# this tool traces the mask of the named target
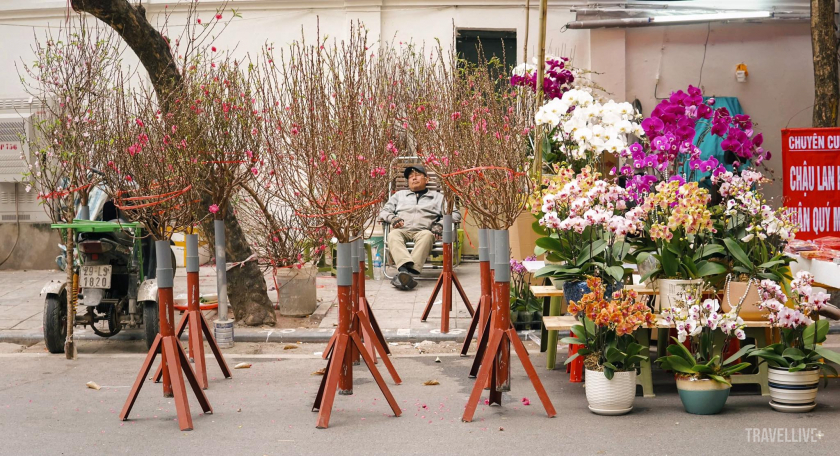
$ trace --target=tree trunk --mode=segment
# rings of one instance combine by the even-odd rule
[[[144,8],[134,6],[126,0],[71,0],[72,7],[76,11],[89,13],[114,29],[135,53],[147,71],[156,93],[161,100],[165,100],[167,94],[178,88],[182,80],[167,40],[146,19]],[[256,263],[252,261],[228,273],[228,287],[231,303],[237,320],[249,325],[275,324],[276,318],[268,296],[264,277]],[[234,262],[243,260],[253,255],[243,232],[231,210],[225,218],[226,232],[226,251],[229,259]],[[214,235],[212,222],[203,224],[205,232],[211,240]]]
[[[267,325],[273,326],[276,322],[276,316],[272,303],[268,297],[266,283],[263,274],[256,261],[252,260],[232,268],[227,273],[229,303],[233,310],[235,319],[248,326]],[[227,261],[233,263],[245,261],[252,255],[247,239],[233,212],[233,208],[228,206],[224,220],[225,226],[226,248]],[[202,223],[202,228],[209,240],[215,238],[214,219],[207,217]],[[208,206],[213,203],[206,194],[202,202],[202,206]],[[218,264],[217,267],[226,267]]]
[[[815,102],[813,110],[813,127],[833,127],[837,125],[838,107],[838,101],[840,97],[840,83],[838,76],[837,40],[835,32],[834,7],[834,0],[811,0],[811,26],[815,87]]]
[[[148,72],[152,84],[160,100],[164,100],[167,93],[177,88],[181,81],[176,63],[172,55],[168,41],[149,23],[145,16],[145,9],[140,6],[136,7],[132,5],[126,0],[72,0],[71,3],[74,10],[91,14],[115,30],[135,53]]]
[[[77,349],[73,338],[74,334],[75,314],[75,308],[78,292],[78,280],[76,276],[75,268],[74,264],[75,260],[74,251],[74,231],[71,227],[66,230],[67,238],[65,242],[66,250],[66,261],[67,283],[69,286],[69,290],[66,294],[67,304],[66,339],[64,349],[66,359],[75,360],[77,355]]]

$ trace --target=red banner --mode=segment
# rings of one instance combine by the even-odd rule
[[[801,227],[797,239],[812,239],[825,236],[840,235],[840,128],[806,128],[802,129],[782,129],[782,156],[783,172],[782,176],[784,204],[792,210],[795,219]]]

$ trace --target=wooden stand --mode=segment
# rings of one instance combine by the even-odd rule
[[[364,361],[396,416],[400,416],[401,410],[375,365],[373,359],[365,349],[358,332],[353,328],[360,325],[363,331],[373,334],[373,329],[365,314],[359,312],[354,315],[351,288],[352,279],[350,251],[350,244],[340,243],[338,247],[338,264],[337,271],[339,315],[338,324],[325,374],[322,379],[312,411],[318,411],[317,428],[324,429],[328,427],[336,390],[340,394],[352,394],[353,383],[352,378],[353,365],[352,350],[356,350]],[[389,358],[384,355],[384,347],[377,337],[370,340],[382,356],[382,360],[397,384],[402,383]]]
[[[471,422],[486,382],[490,380],[490,403],[501,405],[501,392],[510,390],[510,348],[512,344],[549,417],[557,415],[529,357],[527,350],[512,326],[510,320],[509,295],[510,291],[509,246],[508,231],[498,230],[493,233],[495,237],[495,249],[496,271],[493,301],[495,308],[491,319],[492,323],[488,332],[485,336],[488,340],[486,348],[481,355],[481,366],[462,419],[466,422]]]
[[[168,241],[156,241],[157,267],[160,330],[151,347],[130,392],[127,400],[119,416],[121,420],[126,421],[157,355],[161,353],[163,373],[163,388],[165,397],[169,391],[174,398],[180,430],[184,431],[193,429],[193,425],[184,380],[185,376],[205,413],[213,413],[212,408],[200,385],[183,349],[174,334],[172,323],[174,319],[171,258]]]
[[[179,341],[185,329],[189,326],[189,358],[193,361],[198,382],[202,389],[208,389],[208,384],[204,350],[204,340],[205,338],[220,367],[225,378],[232,378],[232,375],[213,336],[209,325],[200,310],[199,295],[198,248],[198,242],[197,235],[187,235],[186,239],[187,255],[187,300],[188,306],[187,310],[182,316],[176,331],[176,337]],[[155,372],[154,382],[160,382],[163,370],[162,363]]]
[[[461,298],[465,304],[469,312],[471,317],[475,317],[475,312],[456,274],[453,270],[452,245],[453,236],[452,229],[452,219],[451,215],[445,215],[443,219],[443,270],[438,279],[434,289],[420,320],[425,322],[430,314],[433,305],[439,293],[442,291],[441,320],[441,333],[449,333],[449,313],[453,310],[452,285],[454,284]]]
[[[365,283],[365,271],[366,267],[364,259],[364,247],[363,240],[360,239],[350,244],[352,246],[358,244],[358,270],[353,272],[353,283],[351,286],[351,298],[354,303],[354,314],[359,313],[364,314],[369,322],[373,330],[372,334],[368,333],[363,327],[360,334],[363,338],[364,345],[375,364],[377,361],[376,350],[372,340],[375,338],[379,340],[380,344],[384,349],[384,353],[382,356],[390,355],[391,353],[382,331],[377,322],[369,302],[366,298]],[[327,346],[322,355],[323,359],[327,359],[328,355],[333,349],[339,333],[336,331],[328,342]],[[358,355],[354,357],[355,364],[358,364]],[[397,382],[397,377],[393,379]]]
[[[481,346],[482,342],[486,344],[482,337],[486,334],[487,324],[489,321],[492,308],[492,299],[491,294],[492,284],[491,267],[487,234],[489,230],[485,229],[479,229],[479,251],[481,291],[481,295],[464,341],[461,352],[461,356],[467,356],[473,335],[477,332],[477,346]]]
[[[375,346],[372,339],[376,338],[385,351],[383,356],[390,355],[391,353],[383,334],[378,324],[366,297],[365,284],[365,264],[364,257],[360,255],[359,262],[359,267],[360,271],[357,275],[357,289],[359,290],[358,305],[359,313],[363,314],[370,323],[373,332],[370,333],[363,329],[362,334],[364,346],[370,356],[376,364],[377,360]]]

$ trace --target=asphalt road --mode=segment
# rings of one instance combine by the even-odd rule
[[[467,375],[471,359],[445,354],[452,350],[427,350],[425,355],[403,349],[393,360],[404,384],[390,385],[404,413],[396,419],[364,366],[357,367],[354,396],[337,396],[329,430],[318,430],[311,405],[321,377],[312,374],[326,364],[312,353],[324,345],[266,354],[228,354],[228,363],[250,362],[251,368],[233,370],[234,379],[224,380],[211,362],[208,396],[215,413],[202,416],[196,400],[191,400],[195,430],[179,432],[172,400],[162,397],[160,386],[147,381],[128,422],[117,418],[142,360],[141,348],[132,345],[131,354],[93,344],[81,348],[78,361],[39,352],[38,347],[19,353],[0,354],[0,455],[46,454],[87,455],[144,454],[261,455],[316,454],[344,455],[373,454],[546,454],[739,454],[784,455],[799,452],[815,455],[836,453],[840,439],[840,388],[836,379],[819,392],[817,409],[807,414],[782,414],[769,409],[768,399],[748,390],[734,391],[723,413],[715,416],[695,416],[684,413],[671,377],[656,370],[655,398],[637,397],[633,413],[619,417],[601,417],[588,412],[583,384],[569,383],[565,370],[545,371],[543,356],[530,350],[538,371],[558,412],[557,418],[548,419],[518,360],[514,359],[512,391],[504,394],[504,407],[479,405],[473,423],[461,423],[461,415],[473,382]],[[804,428],[815,442],[753,442],[756,427],[766,439],[772,433],[792,441]],[[102,385],[100,391],[85,387],[88,380]],[[423,386],[426,380],[439,380],[439,386]],[[530,399],[530,405],[522,405],[522,398]]]

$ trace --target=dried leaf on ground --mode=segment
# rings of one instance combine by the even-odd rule
[[[326,368],[322,368],[312,373],[311,375],[325,375],[326,373]]]
[[[437,380],[429,380],[425,382],[424,381],[424,385],[429,386],[441,385],[440,384]]]
[[[233,367],[236,369],[246,369],[251,367],[252,365],[249,363],[246,362],[242,362],[237,364]]]
[[[290,350],[300,348],[296,345],[287,345],[282,349],[286,350]]]
[[[90,381],[86,383],[86,386],[91,389],[98,390],[102,389],[101,388],[98,384],[92,381]]]

